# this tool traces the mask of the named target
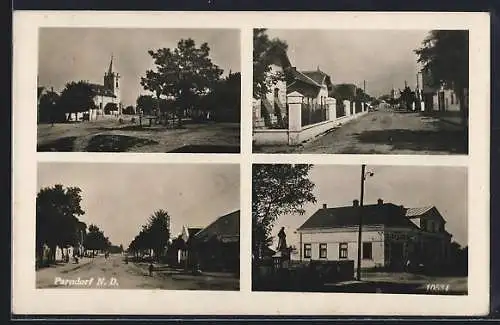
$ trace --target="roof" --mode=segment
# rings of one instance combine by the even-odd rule
[[[240,229],[240,210],[238,210],[222,216],[206,227],[195,234],[195,239],[202,241],[206,241],[210,240],[214,237],[223,242],[234,242],[239,241]]]
[[[292,68],[288,70],[292,78],[313,86],[321,88],[321,83],[316,82],[316,81],[305,74],[299,71],[294,67],[292,67]]]
[[[297,230],[329,228],[338,228],[359,225],[359,209],[352,206],[345,207],[327,208],[319,209]],[[363,225],[381,225],[395,227],[417,228],[410,220],[406,218],[404,209],[391,203],[367,205],[361,207],[363,214]]]
[[[313,71],[301,71],[302,74],[313,80],[317,83],[321,85],[325,82],[330,89],[332,86],[330,78],[330,76],[324,72],[320,70],[319,71],[319,66],[318,69]]]
[[[105,86],[104,85],[91,83],[92,84],[89,84],[95,92],[97,96],[116,97],[114,93],[109,89],[105,88]]]
[[[435,206],[425,206],[427,207],[413,208],[407,208],[406,211],[406,217],[413,218],[419,217],[421,216],[433,208]]]
[[[426,206],[428,207],[414,208],[407,208],[405,214],[407,218],[411,219],[424,217],[429,217],[436,218],[440,219],[443,223],[446,223],[446,221],[441,214],[437,209],[435,206]]]

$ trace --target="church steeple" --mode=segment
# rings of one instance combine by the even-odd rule
[[[108,70],[108,74],[112,74],[113,72],[113,54],[111,54],[111,58]]]

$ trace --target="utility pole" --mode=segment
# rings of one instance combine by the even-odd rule
[[[362,217],[363,203],[364,193],[365,171],[366,165],[362,163],[361,170],[361,186],[360,201],[358,209],[359,219],[358,240],[357,269],[356,273],[357,277],[357,280],[360,281],[361,279],[361,265],[362,233]]]

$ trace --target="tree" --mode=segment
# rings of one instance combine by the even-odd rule
[[[141,84],[145,90],[151,91],[156,96],[158,100],[163,96],[174,99],[176,108],[175,110],[180,122],[179,112],[192,109],[195,102],[203,95],[209,92],[214,86],[221,76],[223,71],[216,65],[212,61],[209,55],[210,49],[207,43],[202,43],[200,47],[196,47],[194,40],[190,39],[180,39],[175,49],[166,48],[162,48],[155,51],[151,50],[148,51],[156,66],[156,70],[147,70],[145,77],[141,77]]]
[[[465,126],[467,123],[468,111],[468,106],[465,102],[466,98],[465,92],[468,88],[469,72],[469,58],[468,54],[469,48],[469,34],[467,30],[433,30],[422,43],[422,47],[414,51],[418,57],[418,62],[423,64],[423,70],[429,77],[430,86],[435,87],[444,86],[455,91],[459,99],[462,122]]]
[[[255,257],[261,258],[261,252],[272,240],[270,234],[275,222],[279,216],[287,214],[303,214],[305,211],[303,206],[309,202],[313,203],[317,201],[312,191],[315,185],[308,179],[308,175],[313,166],[302,164],[297,165],[283,164],[253,164],[252,183],[253,194],[252,201],[252,219],[253,253]]]
[[[77,187],[70,187],[64,188],[63,185],[57,184],[51,187],[44,187],[38,192],[36,202],[36,251],[38,259],[43,263],[43,253],[44,245],[47,245],[50,250],[49,263],[55,261],[55,250],[58,245],[62,249],[71,245],[77,244],[77,233],[80,228],[78,217],[85,213],[81,207],[81,189]]]
[[[39,104],[39,121],[42,122],[51,122],[51,123],[64,121],[65,119],[64,112],[62,112],[57,108],[61,107],[58,105],[60,97],[58,93],[52,90],[44,93],[40,95]]]
[[[334,96],[336,100],[341,101],[345,100],[354,101],[357,97],[357,89],[359,89],[355,86],[357,85],[344,83],[342,84],[335,85],[334,90]]]
[[[399,100],[402,105],[405,109],[409,110],[412,108],[412,104],[416,102],[416,100],[415,93],[411,90],[409,86],[406,86],[402,92],[400,92],[400,95]]]
[[[165,210],[160,209],[154,212],[150,218],[148,222],[147,228],[149,237],[151,239],[149,248],[153,250],[155,258],[159,260],[164,254],[168,244],[168,240],[170,237],[170,217]]]
[[[270,39],[266,32],[268,30],[262,28],[253,30],[253,97],[257,99],[261,98],[271,91],[271,87],[279,80],[285,80],[285,74],[273,74],[271,71],[271,65],[276,55],[283,55],[288,50],[288,44],[284,41],[277,38]]]
[[[152,115],[155,108],[155,99],[150,95],[140,95],[137,99],[136,104],[136,108],[137,106],[138,113],[141,113],[145,115]]]
[[[109,249],[111,245],[109,238],[105,236],[103,231],[99,229],[97,225],[91,223],[88,230],[89,230],[84,241],[84,245],[86,250],[92,250],[94,254],[96,251],[105,251]]]
[[[123,114],[130,115],[131,115],[135,114],[135,110],[133,106],[131,105],[127,106],[123,109]]]
[[[77,82],[73,82],[67,83],[61,94],[59,102],[59,107],[63,112],[68,113],[84,112],[90,109],[95,109],[96,107],[94,100],[96,93],[93,87],[88,83],[84,81],[79,81]]]
[[[219,80],[213,90],[201,99],[201,107],[213,113],[213,119],[217,121],[230,122],[240,122],[241,90],[241,74],[239,73],[231,73],[225,78]]]

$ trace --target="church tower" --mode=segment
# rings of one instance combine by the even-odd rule
[[[115,101],[115,102],[118,106],[120,110],[121,108],[121,99],[120,84],[120,80],[119,80],[121,76],[117,73],[113,71],[113,56],[112,54],[108,70],[104,75],[104,88],[112,93],[116,96]]]

